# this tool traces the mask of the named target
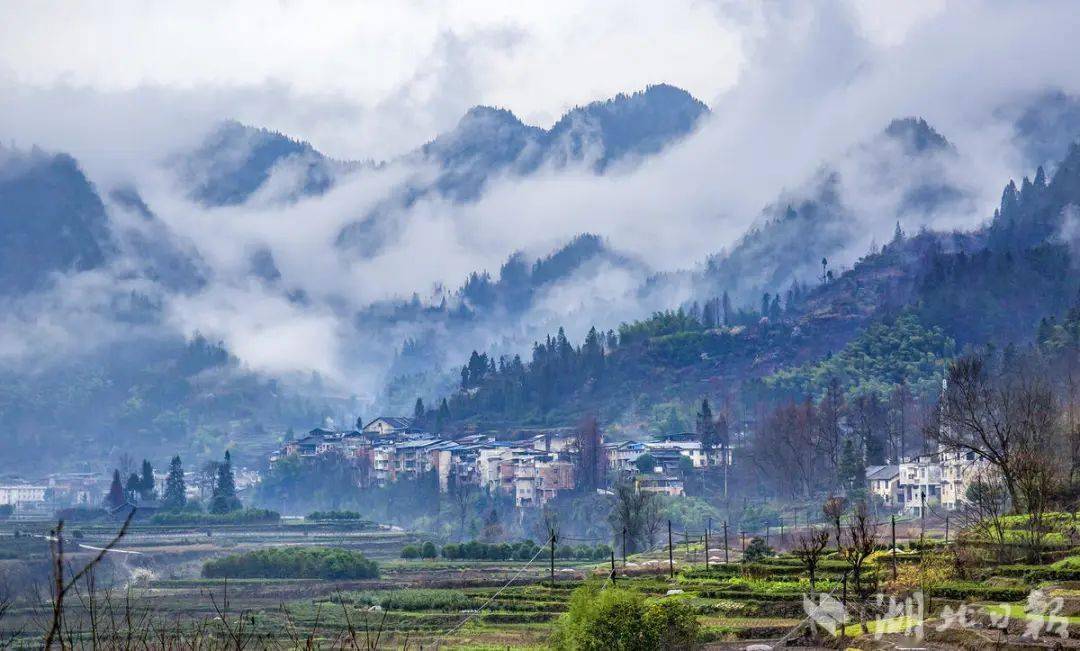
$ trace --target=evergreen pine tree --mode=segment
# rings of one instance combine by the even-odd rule
[[[186,505],[186,487],[184,479],[182,464],[179,455],[175,455],[171,461],[163,497],[163,506],[166,510],[177,511],[183,509]]]
[[[838,473],[841,484],[849,491],[858,491],[863,487],[865,480],[865,466],[862,456],[851,438],[845,440],[838,469]]]
[[[702,402],[700,410],[696,413],[696,430],[702,443],[702,449],[707,451],[712,449],[716,443],[716,425],[710,405],[706,397]]]
[[[140,487],[140,499],[145,500],[152,500],[156,499],[156,490],[153,469],[152,465],[148,460],[144,459],[142,463],[142,469]]]
[[[114,469],[114,472],[108,495],[106,499],[106,505],[111,508],[116,508],[123,505],[126,500],[124,488],[121,482],[120,473],[118,469]]]
[[[138,473],[132,472],[127,479],[125,485],[125,496],[127,500],[133,503],[137,501],[142,489],[142,479]]]
[[[216,514],[226,513],[240,509],[241,505],[239,500],[236,496],[235,481],[231,465],[231,454],[226,450],[223,463],[219,467],[217,481],[214,488],[211,500],[210,511]]]
[[[435,433],[441,433],[450,419],[450,412],[446,398],[444,397],[440,404],[436,414],[436,420]]]
[[[425,414],[425,409],[424,404],[421,398],[417,397],[414,407],[414,422],[418,425],[422,422]]]
[[[732,325],[733,314],[730,299],[727,291],[725,290],[722,296],[722,310],[723,324],[727,327]]]

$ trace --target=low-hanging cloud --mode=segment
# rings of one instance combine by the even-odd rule
[[[425,324],[400,324],[385,332],[357,319],[356,314],[374,302],[417,294],[435,302],[473,270],[495,271],[512,251],[543,255],[581,232],[597,233],[642,266],[600,265],[544,291],[521,324],[492,320],[451,346],[464,350],[496,343],[510,350],[561,322],[577,337],[593,322],[601,328],[694,298],[688,283],[643,302],[638,289],[648,273],[694,269],[709,255],[734,244],[778,196],[803,193],[824,165],[837,172],[854,235],[838,261],[849,263],[892,232],[904,186],[938,176],[964,191],[964,199],[934,213],[908,215],[905,227],[970,228],[987,220],[1008,177],[1030,172],[1012,142],[1011,115],[1001,107],[1014,106],[1050,87],[1077,92],[1080,82],[1069,39],[1080,29],[1080,16],[1066,3],[1019,5],[990,2],[941,7],[933,2],[892,28],[865,5],[772,5],[751,9],[690,3],[655,25],[621,22],[609,11],[597,12],[608,27],[588,36],[583,69],[563,91],[555,91],[562,66],[543,67],[540,59],[568,37],[554,35],[551,22],[450,16],[447,30],[424,25],[419,45],[403,56],[391,79],[339,83],[280,61],[266,63],[256,79],[240,78],[233,61],[220,76],[208,74],[197,61],[189,78],[176,66],[150,84],[150,69],[104,84],[97,69],[82,69],[72,81],[54,83],[48,60],[30,74],[0,77],[7,101],[0,108],[0,135],[75,153],[101,190],[125,183],[137,188],[167,230],[197,251],[209,272],[206,286],[195,292],[162,295],[168,327],[185,334],[198,330],[219,338],[249,366],[273,374],[317,371],[337,384],[376,394],[393,347]],[[423,183],[436,173],[424,163],[394,157],[452,124],[451,118],[478,101],[524,106],[519,112],[540,122],[570,104],[643,85],[649,81],[683,82],[707,100],[713,112],[688,138],[651,157],[598,176],[587,165],[543,168],[531,175],[492,178],[480,199],[460,204],[432,193],[406,205],[388,200],[406,183]],[[169,155],[192,147],[217,121],[230,116],[304,136],[338,157],[387,157],[392,162],[348,175],[322,196],[280,202],[280,195],[295,185],[295,170],[278,169],[265,188],[242,205],[208,209],[190,201],[165,163]],[[955,152],[910,165],[896,145],[880,145],[870,154],[858,154],[894,117],[921,115],[955,145]],[[628,71],[615,44],[636,44],[644,33],[679,33],[682,48],[646,57],[649,79]],[[395,225],[380,248],[360,251],[334,246],[340,229],[369,217],[376,210]],[[282,277],[272,283],[251,278],[251,255],[268,250]],[[598,23],[565,19],[571,35]],[[701,70],[727,57],[710,84]],[[20,66],[22,60],[0,46],[0,61]],[[34,343],[9,341],[4,348],[25,352]],[[382,134],[394,143],[382,149],[367,146]],[[659,76],[682,66],[683,79]],[[604,70],[624,86],[610,89]],[[358,74],[346,65],[332,74]],[[296,74],[294,85],[275,78]],[[653,15],[638,6],[631,15]]]

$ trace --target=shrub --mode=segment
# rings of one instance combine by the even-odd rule
[[[150,523],[161,525],[220,525],[261,524],[275,524],[281,521],[279,512],[264,509],[248,508],[242,510],[225,513],[175,512],[158,513],[151,517]]]
[[[347,511],[329,510],[331,511],[315,511],[307,515],[305,519],[311,521],[356,521],[364,519],[359,512]]]
[[[534,541],[527,540],[511,544],[507,543],[497,544],[484,543],[474,540],[466,543],[444,545],[442,552],[442,556],[449,559],[486,560],[529,560],[536,554],[538,547]]]
[[[420,557],[420,548],[415,545],[407,545],[402,548],[401,554],[401,558],[406,559],[416,559]]]
[[[430,541],[425,541],[420,550],[420,557],[427,559],[433,559],[437,557],[438,553],[434,544]]]
[[[335,580],[373,578],[378,576],[378,565],[359,552],[338,548],[316,547],[286,547],[262,549],[208,561],[203,565],[202,576],[208,578],[290,578]]]
[[[572,592],[568,610],[558,619],[552,643],[556,649],[591,651],[595,650],[620,649],[627,651],[686,648],[693,646],[697,635],[698,625],[692,607],[684,601],[676,599],[662,599],[646,600],[640,593],[616,588],[599,591],[593,586],[582,586]]]
[[[753,563],[758,562],[774,554],[773,549],[767,546],[763,539],[759,537],[753,537],[743,555],[743,561],[747,563]]]

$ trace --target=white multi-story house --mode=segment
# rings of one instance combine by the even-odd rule
[[[733,458],[732,445],[717,446],[708,451],[704,449],[696,434],[689,433],[674,435],[667,435],[656,441],[644,444],[649,451],[675,450],[690,459],[694,468],[717,467],[726,464],[730,466]]]
[[[44,485],[18,484],[0,485],[0,505],[12,505],[17,508],[23,505],[27,505],[37,503],[45,502],[45,494],[48,487]]]
[[[882,466],[869,466],[866,470],[866,476],[867,484],[871,493],[879,497],[886,506],[896,506],[898,502],[900,467],[896,465],[886,465]]]
[[[940,453],[941,465],[941,506],[948,510],[955,510],[964,504],[968,488],[979,472],[988,467],[988,462],[971,451],[963,450],[950,451],[943,448]]]
[[[671,496],[683,495],[683,483],[681,478],[659,474],[644,474],[635,477],[635,485],[640,492],[645,493],[656,493]]]
[[[941,488],[942,478],[941,465],[936,454],[923,454],[909,459],[899,465],[899,475],[897,491],[897,501],[904,511],[915,516],[921,516],[923,503],[930,509],[941,504]]]
[[[634,463],[641,455],[647,451],[646,444],[639,441],[623,441],[616,443],[610,443],[605,445],[605,451],[609,469],[614,472],[632,472],[635,468]]]

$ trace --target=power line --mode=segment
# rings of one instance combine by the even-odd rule
[[[478,615],[507,588],[515,581],[519,578],[524,571],[529,568],[536,559],[544,550],[544,546],[540,546],[530,561],[524,566],[513,576],[495,593],[490,597],[477,609],[473,612],[468,614],[464,619],[441,636],[436,641],[436,649],[440,643],[459,629],[470,620]],[[550,543],[555,537],[551,537],[546,543]]]

